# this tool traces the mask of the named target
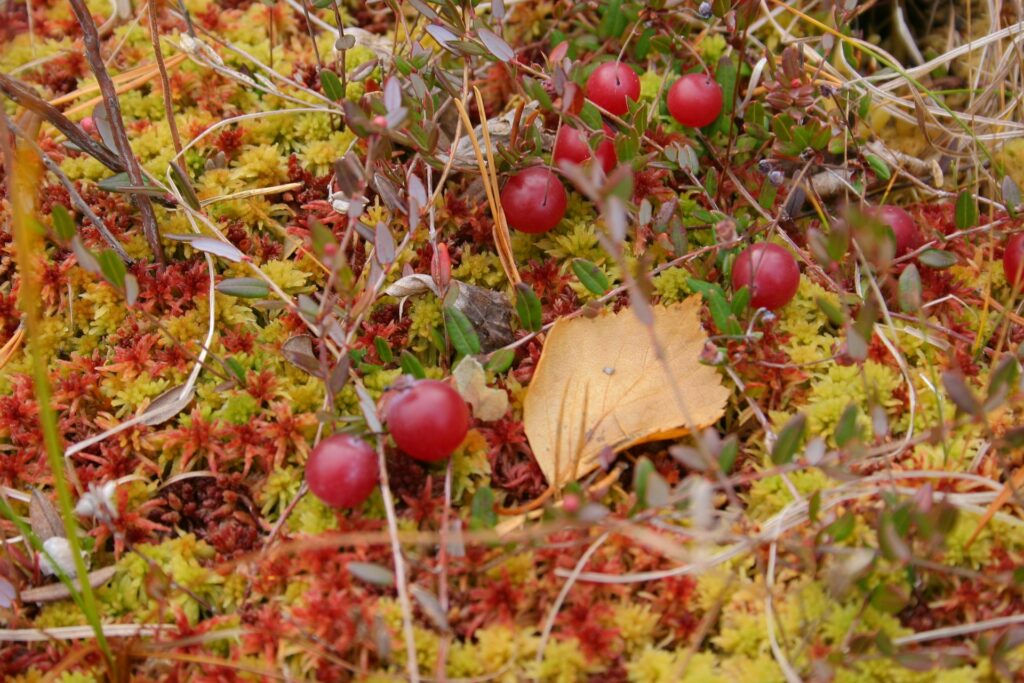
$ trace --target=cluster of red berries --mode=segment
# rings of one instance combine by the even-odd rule
[[[386,419],[390,433],[398,448],[414,459],[426,462],[440,461],[451,455],[464,439],[469,427],[469,409],[461,396],[446,383],[434,380],[420,380],[401,390],[389,401],[386,410]],[[336,507],[351,508],[361,505],[373,492],[379,481],[379,461],[374,448],[364,440],[347,434],[338,434],[323,440],[311,452],[306,467],[306,479],[309,489],[326,504]]]
[[[544,233],[554,228],[564,216],[567,204],[566,190],[553,171],[545,166],[534,166],[521,171],[508,180],[501,192],[500,198],[508,225],[517,230],[529,233]],[[715,121],[721,113],[723,102],[721,86],[707,75],[694,73],[685,75],[676,81],[669,91],[667,101],[668,110],[676,120],[688,127],[704,127]],[[640,98],[641,84],[635,71],[628,65],[615,61],[601,64],[590,74],[585,87],[585,97],[605,112],[618,117],[628,112],[628,101]],[[603,135],[596,149],[592,151],[585,132],[564,123],[557,132],[551,161],[556,165],[563,161],[579,165],[594,157],[607,174],[618,162],[613,140],[614,130],[604,123]]]

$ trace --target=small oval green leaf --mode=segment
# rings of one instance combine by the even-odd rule
[[[597,295],[602,295],[607,292],[609,286],[609,282],[607,277],[601,269],[593,263],[587,260],[579,258],[575,258],[572,263],[572,267],[573,271],[582,284],[591,292]]]

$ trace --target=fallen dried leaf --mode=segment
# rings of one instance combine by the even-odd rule
[[[482,352],[491,352],[508,344],[515,338],[511,325],[512,307],[505,295],[495,291],[458,281],[452,281],[444,303],[453,306],[467,317],[479,337]]]
[[[507,393],[500,389],[487,387],[486,374],[482,365],[474,358],[467,355],[457,366],[452,373],[458,390],[464,399],[472,406],[473,414],[476,418],[485,421],[494,421],[500,419],[507,411],[509,403]]]
[[[23,591],[19,595],[23,602],[31,602],[36,603],[51,602],[65,599],[71,596],[69,589],[64,583],[59,582]],[[87,576],[89,584],[92,588],[97,588],[110,580],[116,572],[116,566],[111,566],[90,572]]]
[[[151,401],[144,411],[141,423],[150,426],[156,426],[169,420],[181,412],[193,400],[195,393],[191,387],[188,392],[182,393],[186,385],[178,385],[165,391]]]
[[[64,526],[59,513],[47,497],[37,490],[32,489],[29,511],[30,526],[37,537],[42,541],[55,537],[65,537]]]
[[[667,378],[651,344],[649,332],[630,309],[589,319],[584,317],[558,321],[550,331],[524,403],[524,428],[536,458],[548,482],[558,487],[597,468],[599,452],[608,447],[617,452],[639,443],[675,437],[711,424],[723,414],[728,393],[715,370],[698,362],[707,338],[699,319],[700,300],[693,296],[682,303],[653,309],[654,330],[672,376]],[[678,386],[683,405],[678,401],[672,384]]]

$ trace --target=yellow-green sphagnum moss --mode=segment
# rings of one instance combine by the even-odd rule
[[[895,20],[886,3],[824,14],[816,3],[496,3],[222,2],[136,3],[125,16],[105,0],[0,2],[0,94],[3,109],[0,199],[0,598],[0,680],[18,683],[132,681],[456,681],[613,683],[959,683],[1020,679],[1024,524],[1011,491],[1024,471],[1021,292],[1003,259],[1020,232],[1024,155],[1014,94],[1021,91],[1013,10],[996,3],[938,3],[925,22],[913,2]],[[729,390],[724,410],[709,423],[610,441],[579,481],[547,481],[550,459],[573,459],[634,401],[636,387],[614,389],[619,361],[592,377],[567,368],[583,401],[616,407],[587,425],[563,395],[541,401],[573,445],[543,454],[523,412],[554,363],[544,349],[566,327],[585,329],[612,313],[630,318],[635,333],[580,343],[579,358],[598,349],[646,363],[643,387],[667,404],[711,400],[709,383],[657,381],[680,345]],[[413,380],[447,382],[466,356],[485,368],[474,391],[505,392],[508,410],[491,420],[469,411],[463,440],[438,462],[415,461],[395,446],[390,408]],[[319,441],[341,433],[365,441],[380,484],[353,509],[333,508],[308,490],[306,468]],[[46,510],[59,502],[45,442],[53,434],[91,576],[111,658],[106,660],[84,604],[62,590],[42,547],[63,567],[69,543]],[[758,311],[731,285],[735,262],[750,244],[767,241],[791,254],[801,274],[791,301]],[[549,232],[504,231],[505,183],[527,166],[551,168],[553,184],[529,198],[530,210],[559,213]],[[691,128],[672,116],[671,88],[687,73],[707,89],[707,125]],[[570,126],[584,133],[579,159],[610,137],[617,161],[608,170],[555,157],[554,140]],[[915,246],[892,259],[890,232],[868,219],[881,203],[907,210]],[[691,299],[700,305],[686,336],[649,329],[649,306],[678,306]],[[100,57],[116,92],[120,120],[92,69],[78,13],[99,20]],[[590,77],[601,63],[618,64],[628,99],[612,98]],[[58,168],[26,188],[30,137]],[[36,384],[45,374],[57,424],[43,426]],[[121,124],[143,180],[122,174]],[[426,440],[441,420],[432,404],[417,432]],[[494,299],[457,299],[462,287],[486,288]],[[157,235],[144,229],[142,197],[150,201]],[[339,467],[329,485],[343,487],[353,468]],[[154,54],[151,9],[168,87]]]

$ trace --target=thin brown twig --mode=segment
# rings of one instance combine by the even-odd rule
[[[131,148],[114,85],[104,65],[101,51],[100,38],[91,15],[83,0],[69,0],[82,31],[86,56],[102,92],[112,131],[119,154],[132,183],[138,187],[144,184],[141,168]],[[144,195],[133,195],[133,199],[140,213],[144,235],[158,263],[163,266],[166,262],[150,198]]]
[[[35,93],[31,87],[6,74],[0,73],[0,91],[13,101],[28,110],[37,114],[56,128],[84,152],[95,158],[114,173],[125,172],[125,165],[116,153],[101,143],[94,140],[79,126],[68,118],[55,107]]]

